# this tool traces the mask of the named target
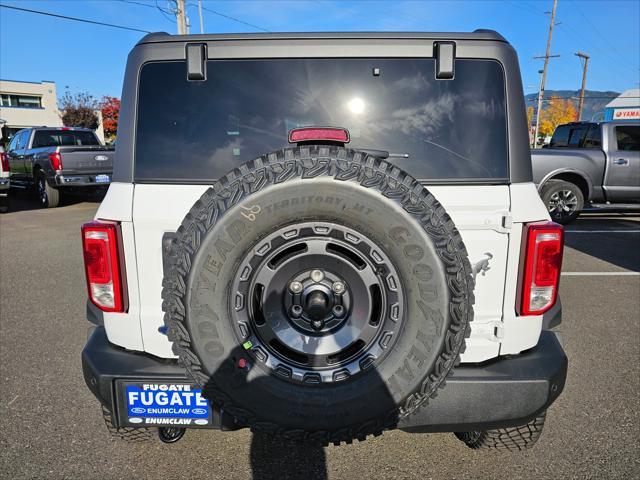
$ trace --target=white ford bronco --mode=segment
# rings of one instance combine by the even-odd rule
[[[189,428],[228,430],[247,428],[278,440],[326,445],[359,440],[395,428],[410,432],[453,432],[471,448],[525,449],[540,437],[547,409],[564,388],[568,359],[552,329],[561,319],[558,291],[563,245],[563,227],[552,222],[534,186],[520,73],[515,50],[496,32],[480,30],[470,33],[369,33],[190,35],[151,34],[143,38],[128,55],[113,180],[93,222],[81,227],[88,289],[88,319],[96,325],[82,354],[85,382],[100,401],[110,432],[125,439],[142,440],[157,432],[164,442],[176,441]]]

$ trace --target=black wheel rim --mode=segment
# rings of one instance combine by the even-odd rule
[[[379,363],[395,343],[402,324],[404,304],[400,277],[384,252],[378,245],[352,229],[334,224],[304,223],[285,227],[258,243],[244,258],[232,285],[231,308],[234,330],[246,350],[253,359],[274,373],[293,382],[316,384],[343,381]]]
[[[46,180],[42,177],[40,177],[37,184],[37,191],[40,202],[42,205],[46,205],[48,200],[45,183]]]
[[[572,191],[568,189],[562,189],[553,192],[550,197],[548,206],[548,210],[552,218],[559,219],[567,218],[573,216],[577,210],[578,202],[576,194]]]

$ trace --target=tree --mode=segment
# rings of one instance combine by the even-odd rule
[[[534,109],[533,105],[526,108],[527,124],[528,128],[531,128],[532,123],[533,119]]]
[[[568,123],[577,120],[577,112],[573,103],[571,100],[564,100],[558,97],[551,97],[546,107],[540,114],[540,124],[539,131],[542,136],[552,135],[558,125]]]
[[[103,120],[103,126],[106,138],[112,138],[116,136],[119,117],[120,103],[120,99],[115,97],[103,96],[100,104]]]
[[[93,96],[85,92],[80,92],[73,95],[67,89],[59,101],[59,109],[61,113],[61,118],[64,126],[89,128],[95,130],[99,125],[99,120],[98,116],[95,112],[97,104]]]

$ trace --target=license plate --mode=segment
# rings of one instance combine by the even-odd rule
[[[182,383],[160,383],[126,382],[121,390],[124,396],[124,404],[127,418],[121,418],[128,424],[138,426],[161,426],[168,425],[186,427],[205,427],[211,424],[211,410],[208,402],[202,395],[202,390],[190,384]]]
[[[108,183],[110,182],[110,178],[109,175],[105,174],[100,174],[102,175],[96,175],[95,178],[95,182],[98,183]]]

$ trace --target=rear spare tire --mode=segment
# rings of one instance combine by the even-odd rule
[[[212,403],[234,417],[237,424],[262,432],[299,441],[340,443],[395,427],[398,417],[409,415],[437,393],[459,358],[473,313],[473,277],[462,238],[442,206],[420,183],[391,164],[368,154],[340,147],[313,145],[276,151],[237,168],[204,193],[184,219],[170,248],[169,269],[163,282],[163,310],[176,355]]]

